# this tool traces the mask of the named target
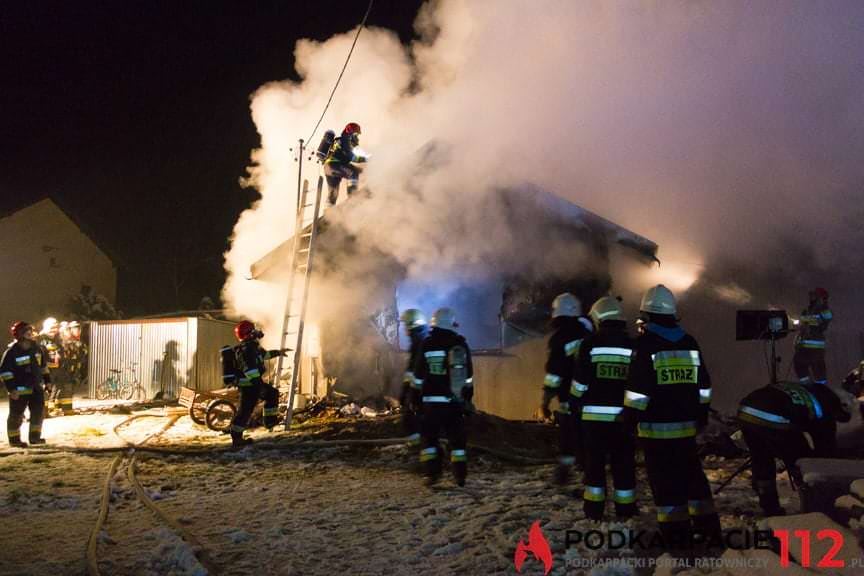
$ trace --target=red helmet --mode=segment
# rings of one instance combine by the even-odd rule
[[[10,326],[10,331],[14,339],[20,339],[28,330],[32,330],[33,328],[31,324],[21,321],[16,321]]]
[[[255,324],[250,321],[244,320],[235,325],[234,332],[238,340],[243,341],[255,337],[259,338],[264,335],[256,329]]]
[[[343,135],[361,134],[361,128],[359,124],[353,122],[349,122],[342,131]]]
[[[827,290],[821,287],[817,287],[812,290],[811,294],[814,298],[823,299],[829,299],[829,294]]]

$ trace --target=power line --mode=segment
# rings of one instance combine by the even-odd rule
[[[330,105],[353,53],[355,47],[362,29],[364,28],[372,7],[374,0],[370,0],[361,23],[359,26],[345,62],[335,84],[321,115],[307,142],[311,143],[313,138],[323,119]]]

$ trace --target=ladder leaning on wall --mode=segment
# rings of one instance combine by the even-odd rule
[[[315,193],[310,193],[308,180],[304,180],[298,203],[294,236],[292,243],[290,271],[288,281],[286,303],[282,326],[280,349],[288,348],[291,352],[286,356],[278,356],[275,382],[281,383],[283,379],[290,378],[285,426],[286,431],[290,429],[294,405],[299,383],[305,314],[306,314],[313,259],[315,240],[317,235],[323,185],[323,177],[319,177]]]

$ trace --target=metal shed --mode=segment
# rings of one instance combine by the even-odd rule
[[[140,385],[133,398],[140,400],[151,398],[162,390],[164,398],[177,398],[182,386],[200,390],[210,390],[222,387],[220,347],[235,342],[232,322],[194,317],[171,318],[134,320],[94,321],[90,323],[89,384],[90,397],[95,397],[96,385],[106,380],[114,369],[123,370],[126,378],[133,371]]]

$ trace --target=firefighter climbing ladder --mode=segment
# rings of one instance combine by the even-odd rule
[[[280,384],[285,376],[290,377],[290,383],[285,421],[285,431],[290,429],[295,398],[298,389],[305,317],[307,307],[312,268],[315,241],[317,234],[323,183],[323,177],[319,177],[316,189],[313,195],[309,189],[309,180],[304,180],[300,191],[292,249],[290,272],[288,281],[285,311],[283,318],[280,349],[288,348],[293,353],[289,356],[279,356],[276,370],[277,380]],[[301,163],[304,149],[302,140],[300,140]]]

